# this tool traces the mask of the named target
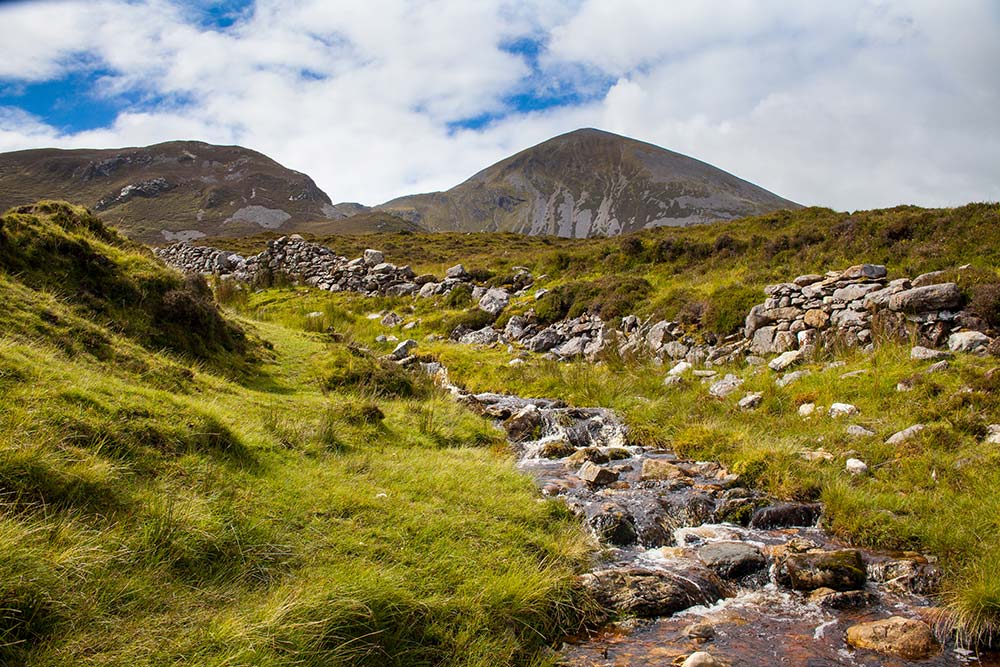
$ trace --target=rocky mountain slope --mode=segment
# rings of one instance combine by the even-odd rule
[[[554,235],[577,238],[620,234],[658,226],[679,226],[731,219],[783,209],[798,209],[799,205],[698,160],[644,142],[593,129],[581,129],[549,140],[492,165],[448,191],[402,197],[376,207],[419,224],[432,231],[511,231],[534,235]]]
[[[273,229],[319,233],[358,233],[370,229],[382,231],[412,229],[416,226],[386,214],[368,213],[357,204],[336,205],[307,175],[289,169],[258,152],[237,146],[220,146],[191,141],[174,141],[141,148],[94,150],[37,149],[0,154],[0,210],[55,196],[84,205],[131,237],[151,244],[213,236],[235,237]],[[354,215],[350,223],[342,221]]]

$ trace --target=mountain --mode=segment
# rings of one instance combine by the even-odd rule
[[[485,169],[448,191],[400,197],[376,207],[435,231],[512,231],[526,234],[577,237],[613,235],[659,226],[682,226],[767,213],[779,209],[797,209],[801,206],[701,161],[646,143],[595,129],[581,129],[554,138],[520,152]]]
[[[194,141],[172,141],[147,147],[93,150],[37,149],[0,154],[0,211],[46,198],[60,198],[85,205],[106,222],[111,223],[132,238],[154,244],[212,236],[236,237],[268,230],[287,232],[305,231],[322,234],[366,231],[370,222],[378,232],[420,228],[386,213],[374,214],[357,204],[335,204],[307,175],[289,169],[258,152],[237,146],[220,146]]]

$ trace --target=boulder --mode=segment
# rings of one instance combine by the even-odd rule
[[[863,284],[851,284],[835,290],[832,295],[834,299],[846,302],[854,301],[862,298],[868,294],[883,289],[882,285],[878,283],[867,283]]]
[[[659,321],[652,326],[646,335],[647,344],[651,353],[655,354],[659,352],[665,344],[673,338],[669,331],[671,323],[664,321]]]
[[[469,345],[490,345],[499,341],[501,335],[489,325],[479,330],[466,333],[459,337],[459,343]]]
[[[633,517],[619,508],[608,506],[602,508],[588,518],[588,524],[594,532],[598,539],[616,546],[625,547],[636,543],[638,539],[638,531]]]
[[[583,575],[579,581],[604,608],[620,613],[644,617],[668,616],[696,605],[710,605],[723,597],[721,584],[714,573],[706,567],[692,561],[689,565],[676,569],[645,568],[636,566],[601,570]]]
[[[690,476],[672,462],[662,459],[644,459],[642,465],[640,478],[645,481],[654,480],[658,481],[678,479]]]
[[[372,249],[366,249],[363,254],[363,260],[366,265],[373,266],[384,263],[384,254],[380,251]]]
[[[987,426],[987,434],[984,442],[988,444],[1000,444],[1000,424],[991,424]]]
[[[889,300],[889,308],[894,311],[910,313],[921,313],[931,311],[951,310],[960,307],[962,302],[962,295],[956,283],[943,283],[913,288],[899,292],[891,296]]]
[[[773,344],[776,331],[776,327],[772,326],[763,326],[753,331],[751,340],[750,350],[756,354],[770,354],[773,350]]]
[[[380,322],[382,326],[389,327],[394,327],[399,325],[404,320],[401,316],[394,312],[390,312],[383,317]]]
[[[823,280],[824,276],[817,274],[807,274],[796,277],[793,281],[794,284],[801,287],[814,284]]]
[[[875,432],[859,425],[849,425],[846,430],[847,435],[853,438],[857,438],[870,437],[875,435]]]
[[[450,279],[461,280],[467,278],[468,274],[463,264],[458,264],[446,270],[446,278]]]
[[[738,579],[754,573],[765,567],[767,563],[766,559],[758,548],[745,542],[731,541],[709,542],[698,550],[697,555],[700,560],[720,576],[727,579]]]
[[[951,351],[958,352],[974,353],[984,351],[991,342],[991,339],[983,333],[976,331],[964,331],[951,334],[948,339],[948,346]]]
[[[779,563],[776,572],[776,578],[779,583],[795,590],[809,591],[819,588],[828,588],[838,591],[856,590],[864,587],[866,580],[866,569],[859,551],[852,549],[843,550],[786,554]]]
[[[763,399],[763,394],[760,392],[752,392],[745,395],[738,403],[738,407],[742,410],[750,410],[758,408],[761,404]]]
[[[489,288],[481,298],[478,303],[478,308],[486,312],[495,317],[499,315],[509,304],[510,300],[510,296],[505,290],[497,288]]]
[[[774,383],[779,387],[785,387],[795,382],[803,377],[810,375],[810,371],[806,370],[798,370],[785,374]]]
[[[506,420],[503,425],[509,439],[515,442],[520,442],[538,437],[538,433],[543,423],[543,418],[541,412],[536,405],[529,404]]]
[[[694,365],[686,361],[680,361],[671,368],[668,372],[668,376],[680,376],[692,370]]]
[[[921,660],[929,658],[939,652],[940,647],[930,627],[923,621],[895,616],[883,620],[859,623],[848,628],[846,635],[847,643],[853,647],[901,657],[908,660]]]

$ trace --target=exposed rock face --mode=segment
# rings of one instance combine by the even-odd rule
[[[915,288],[907,278],[888,281],[886,268],[880,265],[860,264],[841,271],[832,271],[823,276],[802,276],[791,282],[765,287],[766,301],[752,308],[746,319],[743,334],[753,354],[780,354],[795,350],[809,351],[816,345],[844,344],[863,347],[870,346],[877,334],[908,338],[915,335],[921,345],[915,351],[915,358],[928,359],[934,355],[921,351],[950,342],[949,333],[955,342],[954,350],[974,351],[989,344],[990,338],[978,332],[959,332],[962,326],[976,326],[976,320],[962,311],[963,296],[955,283],[926,283],[934,277],[923,275],[924,284]]]
[[[909,660],[920,660],[928,658],[938,652],[940,647],[929,626],[922,621],[895,616],[887,619],[854,625],[847,630],[846,637],[848,644],[856,648],[867,649],[882,653],[900,656]]]
[[[657,226],[679,226],[723,220],[800,206],[702,162],[653,145],[593,129],[581,129],[549,140],[484,169],[449,191],[401,197],[376,207],[433,230],[502,231],[575,237],[615,235]]]

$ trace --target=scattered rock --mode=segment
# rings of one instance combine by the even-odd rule
[[[813,403],[805,403],[800,405],[798,409],[798,413],[800,417],[808,417],[812,415],[816,410],[816,405]]]
[[[869,471],[867,464],[856,458],[849,458],[846,462],[845,468],[848,473],[854,476],[866,475]]]
[[[397,345],[394,349],[388,356],[395,361],[399,361],[407,357],[410,353],[418,344],[414,339],[407,339]]]
[[[797,381],[798,380],[811,374],[809,370],[797,370],[784,375],[774,383],[779,387],[785,387]]]
[[[950,358],[952,355],[946,351],[936,350],[921,346],[916,346],[911,349],[910,357],[912,360],[925,361],[935,361],[943,359]]]
[[[984,442],[988,444],[993,444],[1000,445],[1000,424],[991,424],[987,426],[988,432]]]
[[[875,432],[859,425],[850,425],[845,429],[848,436],[856,438],[870,437],[875,435]]]
[[[385,262],[384,254],[380,251],[372,249],[366,249],[363,254],[363,260],[366,265],[374,266]]]
[[[948,346],[951,351],[955,352],[976,353],[985,350],[991,342],[991,339],[983,333],[976,331],[962,331],[964,332],[953,333],[948,339]]]
[[[885,444],[893,445],[897,445],[907,441],[915,437],[926,428],[924,424],[916,424],[894,434],[887,439]]]
[[[510,300],[510,296],[507,291],[497,288],[489,288],[481,298],[478,303],[478,308],[483,311],[488,313],[493,316],[498,316],[509,304]]]
[[[689,477],[689,475],[679,467],[672,462],[662,459],[652,459],[648,458],[643,460],[640,476],[641,480],[654,480],[663,481]]]
[[[668,372],[668,376],[680,376],[692,370],[694,365],[686,361],[681,361],[674,365]]]
[[[854,405],[843,403],[833,403],[830,407],[828,413],[831,418],[838,418],[846,416],[851,416],[859,414],[859,410]]]
[[[718,398],[725,398],[740,388],[743,384],[743,380],[732,374],[727,374],[723,379],[717,382],[713,383],[709,389],[709,394]]]
[[[458,264],[446,270],[446,278],[451,279],[460,280],[467,277],[468,273],[463,264]]]
[[[752,410],[757,408],[761,405],[763,398],[763,394],[760,392],[752,392],[746,394],[738,403],[738,407],[742,410]]]
[[[395,312],[391,312],[382,317],[380,322],[382,326],[389,327],[394,327],[399,325],[404,319]]]
[[[928,658],[937,653],[940,647],[930,627],[923,621],[894,616],[883,620],[860,623],[848,628],[846,635],[847,643],[854,648],[873,650],[880,653],[894,655],[910,660],[920,660]]]
[[[780,372],[797,363],[800,361],[803,355],[801,350],[791,350],[783,353],[771,361],[768,365],[773,371]]]

